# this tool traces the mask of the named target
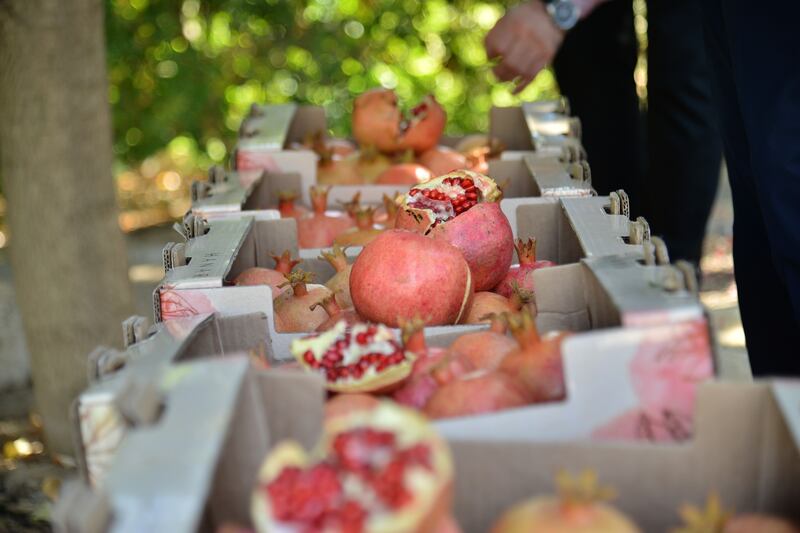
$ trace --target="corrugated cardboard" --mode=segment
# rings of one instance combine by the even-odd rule
[[[526,440],[448,438],[456,463],[455,516],[466,532],[485,532],[506,508],[531,495],[553,493],[553,477],[559,469],[595,469],[603,482],[614,486],[619,496],[616,503],[646,531],[664,531],[679,523],[677,508],[685,502],[702,503],[710,490],[718,490],[724,502],[740,511],[767,511],[798,517],[800,496],[800,443],[788,428],[797,426],[800,414],[797,403],[783,402],[775,398],[799,397],[799,381],[752,383],[711,383],[700,387],[694,438],[680,444],[593,442],[582,439],[548,439],[548,428]],[[227,359],[176,365],[164,381],[165,409],[157,423],[132,430],[114,461],[102,490],[112,506],[112,520],[106,531],[167,531],[174,533],[211,530],[225,521],[249,525],[249,497],[257,468],[267,450],[283,439],[293,438],[310,448],[318,438],[324,392],[321,381],[311,376],[251,369],[244,360]],[[61,521],[83,509],[74,508],[53,513]]]

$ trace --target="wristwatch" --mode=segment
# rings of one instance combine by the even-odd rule
[[[578,8],[572,0],[543,0],[547,11],[552,18],[557,27],[565,31],[569,30],[575,26],[579,19],[580,13]]]

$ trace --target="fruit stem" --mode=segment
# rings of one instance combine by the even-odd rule
[[[312,311],[318,306],[320,306],[325,310],[329,317],[332,317],[337,314],[341,312],[341,308],[336,301],[334,294],[330,294],[324,298],[320,301],[315,303],[308,308]]]
[[[298,195],[293,191],[278,191],[278,209],[282,217],[289,218],[295,213],[295,207],[294,203]]]
[[[522,348],[526,348],[536,346],[540,341],[540,337],[537,330],[534,318],[531,312],[528,308],[523,308],[517,313],[503,313],[504,317],[512,334]]]
[[[270,253],[270,257],[275,261],[276,265],[274,269],[275,270],[285,275],[290,273],[295,266],[301,262],[300,260],[292,260],[290,250],[286,250],[279,256]]]
[[[311,203],[315,214],[324,214],[327,209],[327,198],[330,188],[330,187],[314,185],[310,187]]]
[[[360,201],[361,191],[357,191],[353,196],[350,201],[346,202],[339,202],[344,210],[351,218],[355,218],[357,212],[360,207]]]
[[[517,311],[521,310],[523,306],[533,301],[534,299],[534,294],[532,291],[528,291],[520,287],[517,281],[512,281],[511,285],[512,293],[509,298],[511,304]]]
[[[345,270],[348,266],[347,258],[345,254],[347,247],[343,248],[338,245],[334,245],[330,252],[322,251],[319,258],[325,260],[338,272]]]
[[[521,239],[517,239],[515,242],[515,246],[519,259],[520,265],[530,266],[536,262],[536,238],[531,237],[526,242]]]
[[[427,346],[424,335],[424,322],[418,315],[413,318],[407,319],[400,318],[399,321],[402,333],[402,338],[404,349],[417,353],[422,353],[427,350]]]
[[[396,202],[393,198],[389,196],[384,193],[382,198],[383,202],[384,208],[387,214],[387,220],[393,220],[395,217],[398,210],[398,206]]]

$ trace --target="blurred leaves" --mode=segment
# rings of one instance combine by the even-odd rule
[[[508,105],[517,102],[507,86],[497,84],[488,68],[482,42],[484,36],[503,12],[503,2],[382,0],[107,0],[107,27],[110,97],[113,109],[116,159],[126,166],[135,166],[181,138],[190,144],[195,164],[204,167],[227,158],[239,124],[251,103],[297,102],[325,106],[333,134],[344,135],[349,131],[349,114],[354,96],[373,86],[394,87],[407,107],[427,93],[433,93],[449,111],[449,134],[485,130],[488,126],[488,110],[492,104]],[[552,75],[545,71],[521,96],[521,100],[555,96],[556,90]]]

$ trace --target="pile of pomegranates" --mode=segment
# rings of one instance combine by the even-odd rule
[[[500,143],[483,135],[469,136],[453,148],[442,146],[440,142],[447,120],[446,111],[430,94],[404,114],[395,91],[378,87],[362,94],[354,100],[352,119],[352,132],[357,145],[345,139],[327,137],[321,132],[310,135],[301,143],[293,143],[289,148],[299,150],[313,150],[318,156],[318,183],[332,185],[369,184],[397,184],[412,185],[455,170],[466,169],[487,172],[489,159],[499,156],[502,150]]]
[[[261,466],[251,500],[251,513],[253,524],[258,532],[286,531],[311,532],[435,532],[454,531],[449,511],[452,497],[453,464],[447,444],[420,414],[388,402],[378,402],[371,405],[361,405],[326,420],[321,441],[310,455],[297,442],[284,442],[274,448]]]

